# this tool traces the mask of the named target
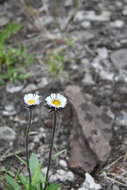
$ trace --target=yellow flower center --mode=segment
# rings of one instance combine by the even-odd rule
[[[31,104],[29,105],[34,104],[36,103],[36,100],[33,99],[29,99],[31,100],[28,100],[28,104]]]
[[[55,100],[52,100],[52,104],[54,104],[56,106],[61,106],[61,101],[57,99],[53,99]]]

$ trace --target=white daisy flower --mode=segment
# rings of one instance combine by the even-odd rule
[[[40,102],[40,96],[36,94],[28,93],[30,94],[26,94],[24,97],[24,100],[25,104],[29,105],[27,106],[32,106],[40,104],[41,100]]]
[[[64,108],[66,106],[67,102],[66,96],[65,98],[63,95],[62,95],[58,93],[57,94],[53,93],[45,99],[46,103],[51,107],[56,108]]]

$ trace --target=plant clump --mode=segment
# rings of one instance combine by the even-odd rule
[[[11,45],[7,45],[6,41],[14,34],[21,30],[22,29],[22,25],[17,23],[9,23],[5,28],[0,31],[0,85],[2,85],[9,81],[14,82],[27,79],[30,75],[30,74],[25,72],[24,69],[26,66],[33,62],[34,57],[33,55],[28,53],[28,51],[25,47],[20,44],[21,45],[16,45],[16,47],[14,47]]]

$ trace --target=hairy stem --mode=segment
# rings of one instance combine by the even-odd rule
[[[29,142],[29,133],[32,121],[32,110],[30,107],[28,111],[29,111],[29,116],[28,125],[26,129],[26,142],[25,146],[26,150],[26,159],[27,167],[29,178],[29,184],[31,188],[31,180],[32,182],[31,178],[31,174],[29,164],[29,150],[28,146]]]
[[[53,114],[53,124],[52,135],[50,145],[49,157],[48,162],[48,166],[46,176],[44,190],[46,190],[46,189],[48,182],[48,177],[51,163],[52,153],[53,146],[54,140],[55,131],[56,127],[56,111],[54,111]]]

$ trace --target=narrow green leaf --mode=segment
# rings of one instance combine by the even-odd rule
[[[9,170],[6,170],[6,172],[9,176],[14,177],[15,177],[15,173]]]
[[[32,184],[34,185],[39,183],[39,181],[40,183],[43,177],[41,173],[41,168],[39,167],[38,169],[37,167],[32,177]]]
[[[23,164],[26,165],[26,161],[24,160],[16,154],[15,153],[15,157]]]
[[[46,189],[47,190],[58,190],[60,188],[60,184],[53,184],[49,185]]]
[[[36,170],[36,169],[40,167],[40,164],[36,154],[32,153],[32,154],[29,161],[30,168],[32,176],[33,176]]]
[[[55,160],[63,153],[66,152],[66,149],[64,149],[58,152],[52,156],[52,159]]]
[[[18,177],[22,185],[24,185],[25,189],[27,190],[29,187],[29,183],[28,178],[21,173]]]
[[[13,34],[19,31],[22,27],[22,25],[17,23],[11,23],[7,25],[0,33],[0,43],[2,43],[7,39]]]
[[[18,184],[13,178],[6,174],[5,177],[6,180],[9,185],[15,190],[21,190],[20,186]]]

